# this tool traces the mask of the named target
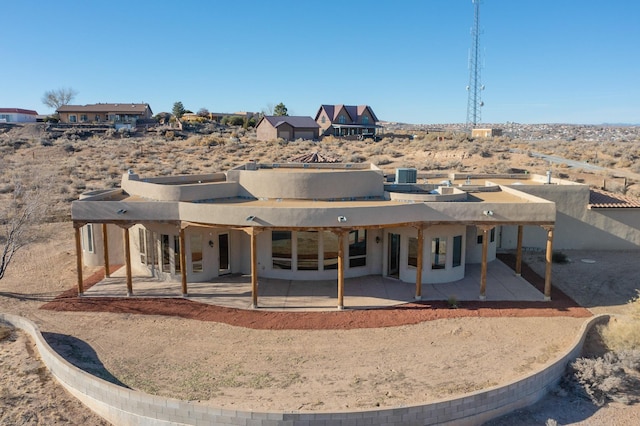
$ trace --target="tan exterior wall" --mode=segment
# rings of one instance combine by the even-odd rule
[[[571,249],[632,250],[640,249],[640,215],[636,208],[618,209],[588,209],[589,189],[587,185],[519,185],[518,190],[556,202],[557,214],[554,235],[554,250]],[[543,228],[528,225],[524,230],[523,246],[528,247],[544,247],[547,233]],[[511,226],[503,226],[501,243],[503,248],[515,248],[517,241],[517,227]]]
[[[378,172],[373,170],[361,171],[349,171],[343,170],[322,172],[322,178],[318,179],[318,173],[307,172],[303,169],[299,170],[291,169],[286,171],[270,170],[248,171],[239,171],[237,179],[240,186],[239,195],[244,196],[252,196],[257,198],[284,199],[302,199],[311,200],[318,199],[322,200],[372,196],[381,197],[384,192],[383,182]]]
[[[324,135],[331,126],[331,120],[324,109],[321,109],[320,115],[318,115],[318,117],[316,121],[317,123],[320,127],[320,133]]]
[[[375,122],[373,118],[368,109],[366,109],[359,118],[358,124],[364,124],[364,117],[367,117],[368,119],[367,125],[371,125],[375,124]]]
[[[259,140],[268,141],[277,139],[277,129],[271,125],[270,121],[263,119],[257,127],[256,130],[256,138]]]

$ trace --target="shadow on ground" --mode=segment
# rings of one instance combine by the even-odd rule
[[[128,388],[125,384],[120,381],[107,370],[102,363],[93,348],[85,342],[72,336],[57,333],[43,332],[42,335],[47,342],[56,352],[70,363],[86,372],[116,385]]]

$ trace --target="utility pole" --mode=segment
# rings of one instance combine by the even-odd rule
[[[485,88],[481,83],[481,68],[480,35],[480,29],[479,25],[480,17],[480,0],[472,0],[474,7],[474,21],[471,30],[472,42],[469,57],[469,83],[467,87],[468,95],[467,114],[466,125],[471,129],[475,127],[481,120],[481,107],[485,105],[481,99],[481,92]]]

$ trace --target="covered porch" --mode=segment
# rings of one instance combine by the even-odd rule
[[[329,311],[336,310],[337,289],[335,280],[308,281],[259,278],[258,292],[260,310],[287,311]],[[348,309],[362,309],[391,306],[415,301],[415,284],[402,282],[395,279],[379,276],[365,276],[344,279],[344,307]],[[251,309],[253,305],[252,282],[250,275],[233,274],[220,277],[209,282],[190,283],[187,299],[219,306],[241,309]],[[488,262],[486,273],[491,283],[486,292],[486,301],[545,301],[544,295],[500,260]],[[452,283],[434,284],[422,284],[426,294],[421,300],[434,300],[477,301],[482,277],[481,265],[467,265],[468,271],[464,279]],[[158,280],[150,276],[133,276],[132,283],[134,293],[129,297],[146,297],[169,298],[183,297],[181,282]],[[85,291],[84,295],[88,297],[126,297],[128,293],[126,271],[125,267],[115,270],[111,275]]]

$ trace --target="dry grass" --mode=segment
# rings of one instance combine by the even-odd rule
[[[396,167],[414,167],[423,172],[507,173],[516,165],[527,172],[544,174],[550,164],[526,154],[527,150],[533,150],[630,169],[639,168],[636,161],[640,156],[640,141],[628,141],[604,143],[578,141],[526,142],[504,138],[471,140],[463,133],[446,132],[437,134],[418,131],[397,132],[380,140],[349,141],[332,137],[325,138],[320,142],[302,141],[256,141],[255,131],[206,123],[182,131],[165,127],[144,133],[129,135],[113,132],[94,134],[72,129],[61,132],[47,132],[41,124],[0,128],[0,202],[12,193],[15,174],[19,173],[50,184],[51,220],[57,221],[69,219],[69,203],[85,191],[117,187],[123,173],[130,169],[143,176],[206,173],[223,171],[250,160],[266,163],[286,162],[292,157],[315,151],[326,153],[345,162],[372,162],[387,172],[393,172]],[[555,174],[579,181],[601,185],[604,177],[558,166],[550,166]],[[630,183],[609,188],[632,196],[640,193],[635,184]],[[524,154],[509,153],[509,148],[521,148]]]
[[[640,350],[640,290],[638,290],[638,296],[633,299],[629,302],[628,311],[627,315],[622,315],[612,318],[608,325],[601,328],[600,331],[603,340],[609,349],[616,351],[631,350]]]

